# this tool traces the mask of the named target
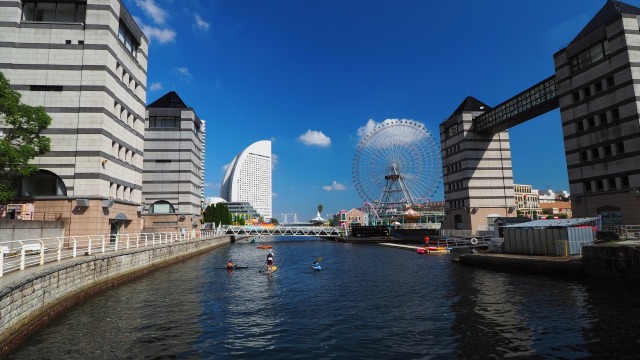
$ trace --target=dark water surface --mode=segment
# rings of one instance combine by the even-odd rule
[[[256,244],[242,241],[154,272],[135,281],[97,295],[62,315],[28,339],[27,343],[11,355],[11,359],[339,359],[474,359],[517,357],[553,359],[596,358],[636,358],[640,352],[640,292],[636,286],[614,281],[586,282],[488,271],[452,263],[450,255],[419,255],[414,252],[375,245],[354,245],[307,238],[274,238],[264,242],[272,245],[279,270],[271,276],[258,273],[269,251],[256,249]],[[228,272],[222,268],[230,258],[239,265],[253,268]],[[310,263],[320,257],[323,271],[313,271]]]

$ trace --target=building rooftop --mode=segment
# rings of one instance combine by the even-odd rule
[[[147,108],[189,108],[178,95],[175,91],[171,91],[166,94],[147,106]]]

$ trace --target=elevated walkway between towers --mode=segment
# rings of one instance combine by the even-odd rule
[[[556,79],[555,75],[546,79],[517,95],[498,105],[492,109],[480,115],[474,119],[474,131],[478,133],[497,133],[527,121],[559,107],[559,99],[557,93]]]
[[[345,236],[345,230],[341,228],[337,227],[311,226],[275,226],[271,227],[255,226],[222,226],[222,231],[227,235],[250,235],[273,236]]]

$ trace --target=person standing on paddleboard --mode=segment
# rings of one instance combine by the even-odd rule
[[[268,255],[267,256],[267,268],[270,269],[273,264],[274,254],[270,251]]]

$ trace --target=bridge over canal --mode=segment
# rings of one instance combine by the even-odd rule
[[[222,226],[221,230],[227,235],[249,235],[272,236],[325,236],[342,237],[347,235],[345,229],[338,227],[310,226],[276,226],[272,227],[250,226]]]

